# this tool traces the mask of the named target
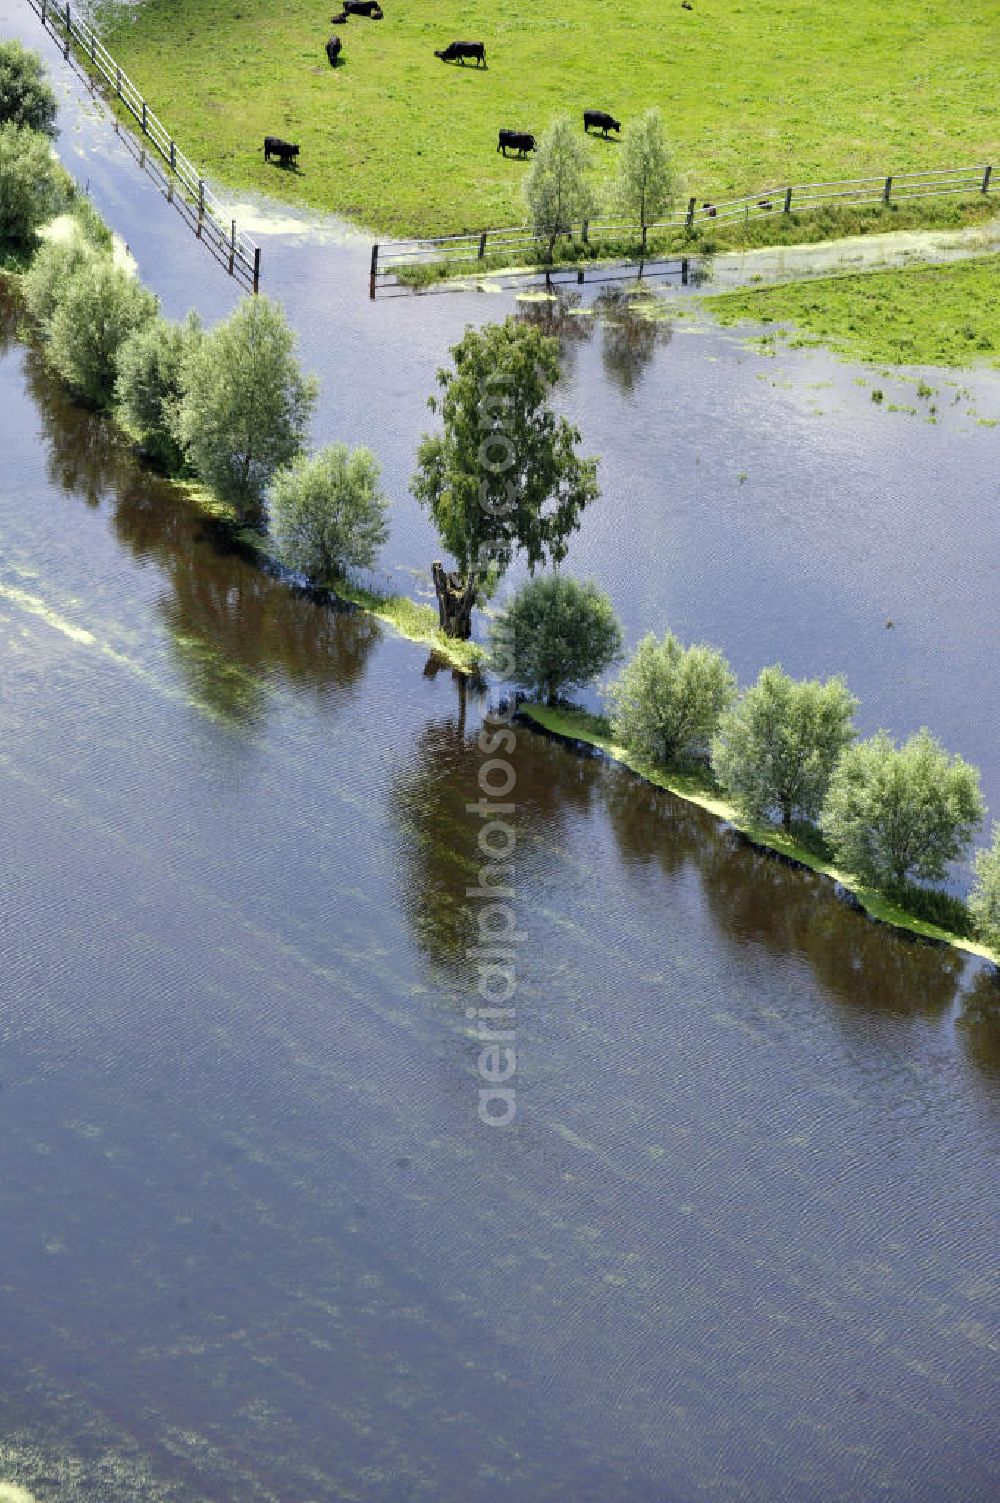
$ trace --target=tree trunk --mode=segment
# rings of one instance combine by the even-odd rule
[[[447,636],[467,641],[471,635],[471,616],[476,594],[476,582],[473,574],[464,583],[458,574],[447,574],[440,560],[432,564],[432,575],[438,602],[440,627]]]

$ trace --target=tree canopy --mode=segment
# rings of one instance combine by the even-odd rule
[[[294,355],[295,337],[279,305],[263,296],[247,297],[227,319],[209,332],[189,352],[183,367],[178,432],[187,454],[200,476],[244,518],[255,513],[262,506],[265,490],[278,469],[291,462],[303,446],[318,390],[314,379],[303,376]]]
[[[112,406],[119,353],[128,338],[157,315],[157,298],[124,268],[114,263],[108,255],[94,255],[81,261],[58,294],[48,325],[48,350],[51,363],[78,395],[94,406],[106,408]]]
[[[651,108],[642,116],[626,125],[622,138],[618,170],[614,188],[615,203],[623,215],[638,222],[641,229],[643,250],[646,245],[648,227],[668,212],[675,202],[679,188],[679,177],[667,140],[659,109]]]
[[[343,443],[329,446],[312,456],[300,455],[275,475],[270,496],[272,529],[283,560],[315,583],[344,574],[350,567],[371,568],[388,535],[388,502],[380,486],[380,464],[366,447],[350,451]]]
[[[421,439],[411,490],[430,513],[443,544],[458,564],[458,574],[448,577],[436,566],[435,575],[443,628],[451,635],[469,637],[471,608],[489,578],[502,575],[519,549],[525,552],[529,569],[565,558],[570,534],[579,527],[583,508],[597,496],[596,461],[578,456],[579,431],[550,407],[549,396],[559,371],[559,343],[530,325],[509,317],[505,322],[468,330],[452,350],[452,367],[437,372],[442,395],[428,400],[432,410],[441,414],[442,429]]]
[[[986,812],[977,769],[958,756],[951,756],[925,727],[898,748],[886,731],[852,746],[843,753],[832,776],[821,815],[821,828],[830,840],[838,863],[872,885],[899,889],[909,880],[936,881],[944,878],[948,864],[962,856]]]
[[[622,631],[609,598],[592,579],[585,582],[559,572],[536,576],[524,583],[490,628],[494,667],[505,676],[552,701],[566,689],[582,687],[606,669],[621,654]]]
[[[589,159],[586,144],[582,141],[569,116],[564,114],[551,124],[540,142],[524,185],[524,197],[536,233],[547,241],[547,259],[552,260],[555,243],[559,236],[581,226],[594,212],[596,200],[589,182]]]
[[[31,246],[39,229],[58,212],[65,199],[65,190],[60,170],[53,156],[48,138],[34,130],[9,123],[0,124],[0,243],[20,248]]]
[[[17,40],[0,41],[0,125],[9,123],[53,138],[56,133],[57,100],[46,79],[40,55],[27,49]]]
[[[706,645],[684,646],[670,631],[660,641],[651,632],[645,636],[609,692],[613,733],[622,744],[645,760],[664,766],[705,752],[721,717],[736,695],[736,679],[721,651]]]
[[[756,683],[744,693],[737,705],[722,718],[712,748],[712,765],[717,777],[746,813],[756,819],[767,819],[777,810],[786,829],[795,818],[817,818],[837,759],[854,738],[853,717],[859,704],[840,675],[825,681],[795,681],[778,664],[763,669]]]
[[[975,864],[976,881],[969,901],[969,906],[979,935],[988,945],[1000,950],[1000,822],[993,827],[992,846],[977,853]]]

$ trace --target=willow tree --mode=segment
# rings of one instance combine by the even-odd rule
[[[560,372],[558,341],[511,316],[503,323],[468,330],[451,351],[453,365],[436,373],[441,394],[428,399],[432,411],[441,413],[441,431],[422,438],[410,490],[431,515],[444,546],[457,562],[456,572],[448,573],[440,560],[432,565],[441,627],[450,637],[469,638],[473,606],[522,550],[530,568],[561,561],[586,505],[597,496],[596,459],[578,456],[579,431],[550,407],[550,392]]]
[[[667,140],[659,110],[651,107],[643,116],[627,125],[622,140],[618,171],[614,189],[615,204],[624,215],[638,221],[641,231],[643,253],[646,249],[648,228],[669,211],[676,199],[679,187],[679,178]]]
[[[587,149],[575,131],[569,116],[561,116],[553,122],[542,138],[523,189],[525,199],[536,235],[546,239],[547,261],[552,261],[556,241],[561,234],[567,234],[590,217],[594,210],[596,201],[588,180],[590,161]]]

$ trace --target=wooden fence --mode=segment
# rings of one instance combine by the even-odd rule
[[[966,168],[937,170],[774,188],[719,202],[690,196],[684,213],[648,226],[648,232],[693,231],[697,226],[724,224],[811,209],[827,203],[886,205],[928,197],[990,194],[994,172],[989,164]],[[512,261],[541,251],[547,241],[529,226],[492,229],[441,238],[400,240],[372,245],[370,274],[372,296],[379,278],[391,278],[407,268],[444,262],[449,266],[474,265],[490,256],[510,257]],[[601,244],[629,239],[638,242],[642,227],[622,217],[585,222],[564,232],[599,253]]]
[[[237,277],[256,293],[260,284],[261,252],[259,245],[241,231],[184,153],[86,20],[74,12],[68,0],[28,0],[44,26],[61,45],[68,59],[73,49],[109,85],[114,95],[140,125],[143,137],[155,149],[181,187],[194,232],[205,241],[230,274]]]

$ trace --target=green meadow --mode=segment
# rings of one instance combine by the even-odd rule
[[[837,276],[705,297],[704,305],[722,324],[781,324],[784,336],[796,344],[822,343],[851,359],[897,365],[921,365],[966,368],[982,364],[1000,365],[1000,257],[993,255],[946,265],[921,265],[908,269]]]
[[[334,9],[299,0],[135,0],[106,0],[96,8],[108,44],[185,150],[212,177],[235,189],[263,190],[316,209],[333,210],[382,233],[431,234],[524,222],[520,194],[526,163],[496,154],[497,129],[506,126],[541,132],[558,113],[605,107],[625,122],[650,105],[661,106],[690,191],[711,199],[780,184],[974,164],[1000,155],[995,72],[996,0],[929,0],[894,6],[862,0],[692,0],[692,11],[675,0],[634,0],[615,6],[589,0],[509,0],[502,8],[473,0],[384,0],[385,20],[352,19],[337,30],[344,44],[341,66],[331,70],[323,53]],[[443,64],[432,53],[455,38],[485,41],[489,68]],[[278,134],[302,145],[298,172],[263,163],[263,135]],[[589,147],[598,179],[608,181],[618,146],[595,137]]]

